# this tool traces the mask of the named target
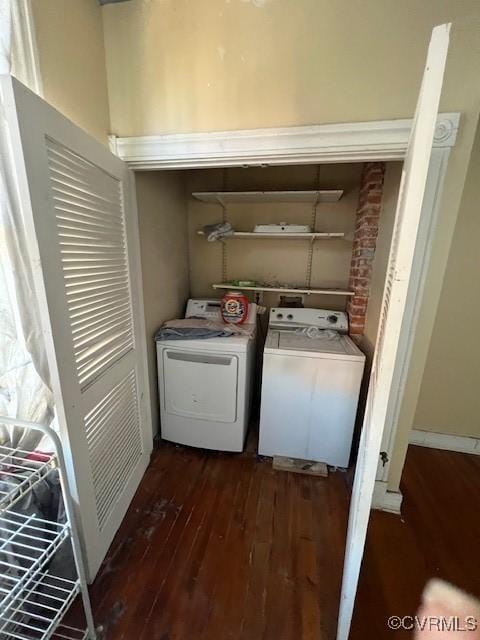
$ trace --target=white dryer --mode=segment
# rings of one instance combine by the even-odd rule
[[[300,309],[274,308],[270,310],[269,327],[264,352],[260,423],[259,454],[270,456],[276,455],[323,462],[333,466],[348,467],[361,381],[366,357],[347,335],[348,321],[346,314],[342,312],[314,309]]]
[[[255,353],[256,305],[250,305],[248,334],[205,339],[169,340],[157,342],[157,356],[162,438],[185,445],[223,451],[242,452],[248,425],[252,393]],[[194,315],[214,320],[216,310],[220,319],[219,301],[202,301],[188,301],[187,316]]]

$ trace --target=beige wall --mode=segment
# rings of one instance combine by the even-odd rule
[[[344,196],[336,203],[320,203],[317,209],[317,231],[345,232],[352,238],[362,164],[322,165],[318,182],[316,165],[305,166],[193,171],[189,173],[188,191],[215,190],[313,189],[319,187],[329,189],[344,189]],[[243,239],[227,240],[227,279],[244,279],[299,286],[306,285],[307,260],[310,246],[309,240]],[[188,204],[191,276],[191,291],[193,296],[219,296],[211,288],[212,283],[222,281],[222,243],[210,243],[196,233],[205,225],[222,221],[222,209],[220,205],[202,203],[190,197]],[[227,218],[237,231],[251,231],[257,223],[270,223],[286,222],[312,225],[312,205],[305,203],[256,203],[227,205]],[[352,244],[350,240],[320,240],[314,243],[311,286],[347,287],[350,267]],[[345,309],[346,297],[321,296],[305,296],[305,306]],[[269,294],[264,297],[265,304],[272,306],[278,304],[278,294]]]
[[[370,290],[364,334],[361,345],[363,349],[371,359],[376,341],[380,316],[386,272],[388,262],[390,247],[402,170],[402,163],[392,162],[386,165],[381,213],[379,223],[379,229],[372,272]]]
[[[108,5],[103,9],[112,125],[113,132],[122,136],[175,132],[219,130],[408,117],[413,113],[432,26],[450,20],[461,20],[479,13],[478,0],[361,0],[160,0],[133,0],[125,3]],[[452,97],[448,105],[458,107],[460,102]],[[459,77],[457,86],[461,88],[465,78]]]
[[[101,9],[95,0],[32,0],[33,13],[39,56],[40,67],[45,99],[79,126],[103,143],[107,143],[107,137],[110,129],[102,19]]]
[[[183,316],[185,302],[189,295],[188,266],[187,214],[184,184],[184,175],[180,172],[138,172],[136,176],[136,185],[139,221],[144,300],[150,386],[154,433],[158,432],[159,418],[157,380],[156,353],[153,337],[156,331],[165,320]]]
[[[480,323],[480,255],[478,241],[480,237],[480,127],[477,132],[449,257],[443,286],[414,419],[414,428],[446,434],[480,437],[480,341],[477,336]]]

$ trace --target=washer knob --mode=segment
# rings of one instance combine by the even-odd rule
[[[338,317],[334,315],[331,315],[327,317],[327,321],[332,324],[336,324],[338,321]]]

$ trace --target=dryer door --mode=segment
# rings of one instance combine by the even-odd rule
[[[186,417],[227,423],[236,421],[237,413],[238,356],[234,355],[218,353],[196,352],[178,349],[168,348],[163,351],[164,379],[164,400],[166,412],[174,415]]]

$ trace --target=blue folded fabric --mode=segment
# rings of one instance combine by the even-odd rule
[[[170,327],[161,327],[155,335],[155,341],[174,340],[205,339],[219,337],[229,337],[235,333],[227,328],[217,330],[205,328],[177,327],[176,328]]]

